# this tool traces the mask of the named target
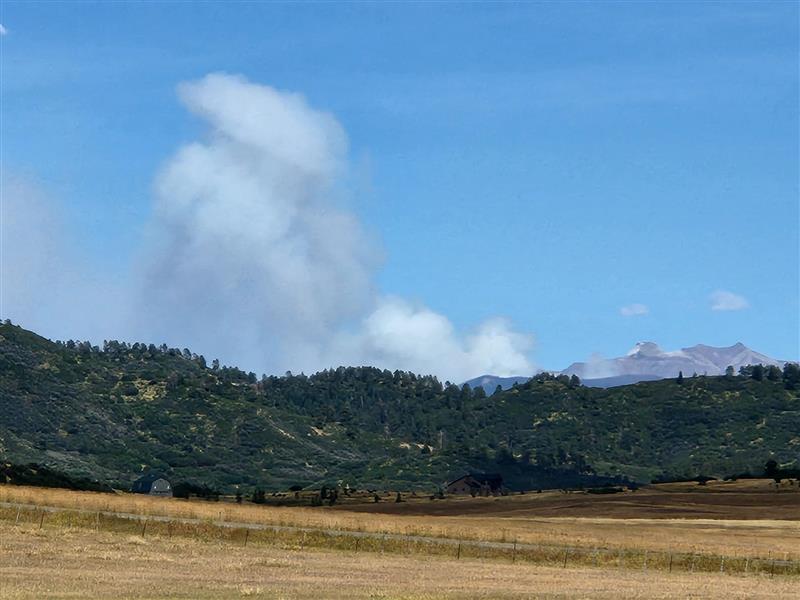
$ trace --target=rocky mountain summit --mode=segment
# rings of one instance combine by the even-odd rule
[[[714,347],[701,344],[675,351],[664,351],[655,342],[638,342],[625,356],[609,359],[599,359],[574,363],[561,372],[570,376],[574,374],[584,380],[626,376],[629,382],[631,376],[645,376],[640,379],[668,378],[677,377],[681,371],[687,376],[696,373],[702,375],[723,375],[728,366],[732,366],[736,372],[742,366],[757,364],[782,366],[783,362],[752,350],[743,344],[738,343],[728,347]]]

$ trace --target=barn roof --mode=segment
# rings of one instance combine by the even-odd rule
[[[498,486],[502,485],[503,479],[501,475],[496,473],[483,473],[471,472],[455,479],[446,485],[449,486],[466,479],[474,480],[477,484],[482,485]]]
[[[503,479],[501,474],[495,473],[471,473],[470,475],[479,482],[484,483],[502,483]]]
[[[147,482],[151,483],[158,479],[166,479],[163,473],[158,472],[154,471],[150,471],[136,480],[136,482],[140,482],[144,483]]]
[[[156,480],[161,479],[167,480],[163,473],[155,471],[150,471],[135,480],[132,486],[132,492],[149,492],[152,485]]]

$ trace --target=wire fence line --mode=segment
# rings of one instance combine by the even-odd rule
[[[773,576],[800,576],[800,561],[774,555],[762,556],[739,556],[644,549],[551,545],[512,541],[488,541],[418,535],[237,522],[231,521],[103,511],[0,502],[0,518],[18,525],[79,527],[146,537],[153,536],[179,537],[223,541],[246,547],[254,545],[281,545],[288,548],[323,548],[359,552],[368,552],[431,555],[461,559],[487,559],[562,567],[586,567],[649,570],[670,572],[747,574]]]

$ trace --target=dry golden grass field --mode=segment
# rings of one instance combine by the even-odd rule
[[[316,598],[422,599],[427,598],[726,598],[797,598],[797,578],[653,572],[627,570],[536,566],[470,559],[466,560],[315,550],[288,549],[274,546],[234,548],[225,543],[128,536],[80,529],[21,527],[1,523],[0,528],[0,597],[12,599],[88,598]]]
[[[349,498],[339,507],[302,508],[162,499],[124,494],[102,494],[0,485],[0,598],[217,598],[240,597],[283,598],[501,598],[505,597],[634,598],[797,598],[800,581],[800,555],[800,492],[797,487],[777,489],[764,480],[699,486],[686,484],[661,485],[611,496],[553,492],[493,498],[463,498],[434,501],[412,497],[406,502],[367,502],[367,498]]]

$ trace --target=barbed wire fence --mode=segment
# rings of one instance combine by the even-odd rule
[[[366,552],[437,556],[462,560],[490,560],[565,568],[619,569],[664,572],[705,573],[795,577],[800,575],[800,560],[771,552],[766,557],[634,548],[629,547],[573,546],[535,544],[516,541],[496,541],[403,534],[231,522],[219,520],[140,515],[114,512],[0,503],[0,518],[17,526],[38,529],[49,527],[72,527],[147,537],[178,537],[209,541],[225,541],[246,549],[255,545],[277,545],[291,549],[330,549],[357,553]]]

